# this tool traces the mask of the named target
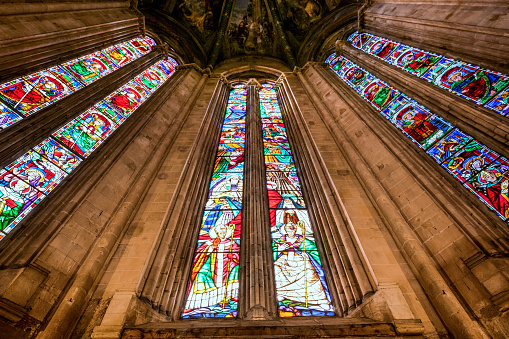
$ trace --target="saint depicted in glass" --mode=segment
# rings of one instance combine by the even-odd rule
[[[428,154],[500,217],[503,221],[509,221],[509,163],[507,159],[482,144],[443,119],[392,87],[386,84],[344,57],[333,54],[326,61],[334,72],[344,81],[373,106],[386,118]],[[454,72],[460,76],[458,72],[467,72],[467,68],[456,67],[449,76],[447,72],[440,72],[442,79],[448,78],[449,89],[454,88]],[[351,43],[367,45],[372,37],[358,35]],[[350,75],[353,69],[358,74],[363,73],[369,81],[357,82]],[[366,94],[372,86],[377,86],[377,93],[371,96]],[[378,94],[385,90],[383,97],[389,100],[377,100]],[[386,94],[390,92],[391,96]]]
[[[217,317],[224,318],[237,316],[239,280],[238,279],[240,244],[241,213],[243,188],[246,100],[246,90],[243,85],[238,85],[231,91],[221,134],[208,195],[198,240],[198,246],[195,252],[185,308],[182,314],[183,319],[210,317]]]
[[[144,76],[148,73],[151,80],[139,84],[136,79],[131,81],[97,104],[69,122],[44,141],[27,152],[11,164],[0,170],[0,240],[8,233],[43,199],[72,171],[101,144],[163,83],[168,79],[175,69],[176,63],[173,59],[160,61],[139,76]],[[136,93],[139,100],[134,100],[127,111],[113,103],[109,104],[107,98],[117,98],[131,90]],[[0,103],[0,109],[4,107]]]
[[[28,116],[56,102],[134,60],[148,53],[155,44],[153,39],[147,37],[138,38],[112,46],[101,51],[77,58],[55,67],[10,81],[0,85],[0,96],[11,108],[24,116]],[[5,109],[0,102],[0,128],[4,128],[21,119],[15,114],[7,115]]]
[[[309,218],[286,132],[275,91],[270,85],[264,85],[260,92],[260,103],[262,122],[264,149],[271,228],[274,265],[279,314],[282,317],[305,316],[333,316],[334,314],[322,264]]]
[[[352,46],[436,85],[469,100],[493,110],[504,116],[509,115],[509,105],[507,98],[509,91],[509,77],[501,73],[483,69],[479,67],[431,53],[367,33],[354,32],[347,40],[352,42]]]

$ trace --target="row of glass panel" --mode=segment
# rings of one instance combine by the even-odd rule
[[[155,43],[153,39],[147,37],[133,39],[75,59],[57,66],[16,79],[0,85],[0,106],[0,130],[5,128],[69,95],[150,52]]]
[[[177,63],[172,59],[159,62],[137,76],[132,80],[56,131],[51,136],[0,171],[0,240],[8,233],[42,200],[72,171],[86,158],[107,138],[149,97],[173,74]]]
[[[382,81],[344,57],[332,54],[326,61],[334,72],[387,119],[444,168],[470,191],[474,194],[504,221],[509,221],[509,160],[492,150],[413,100]]]
[[[348,41],[351,41],[353,46],[388,63],[406,71],[437,86],[492,110],[504,116],[509,116],[509,77],[504,74],[486,69],[460,61],[448,58],[412,47],[384,38],[367,33],[360,33],[356,32],[349,36]]]

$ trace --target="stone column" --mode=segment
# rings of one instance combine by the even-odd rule
[[[243,212],[241,246],[241,265],[240,296],[241,294],[239,317],[252,320],[268,320],[275,316],[275,287],[270,245],[271,241],[269,232],[270,222],[268,207],[268,198],[265,175],[265,167],[263,150],[262,127],[260,113],[259,92],[261,85],[254,79],[250,79],[247,84],[246,132],[245,170],[243,204]]]

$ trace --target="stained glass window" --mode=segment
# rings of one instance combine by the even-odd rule
[[[28,116],[46,107],[121,67],[149,52],[156,43],[150,37],[138,38],[112,46],[100,51],[80,57],[55,67],[10,81],[0,85],[0,97],[5,103],[0,102],[0,128],[5,128],[20,120],[18,113],[22,116]]]
[[[359,49],[384,61],[462,97],[484,106],[504,116],[509,116],[509,77],[504,74],[484,69],[483,68],[428,52],[383,38],[367,33],[361,33],[355,32],[348,39],[355,48]]]
[[[174,71],[177,64],[173,58],[159,62],[91,108],[74,119],[58,130],[51,136],[0,171],[0,240],[8,233],[44,198],[112,133],[163,83],[167,80]]]
[[[507,159],[471,137],[440,117],[434,114],[418,103],[375,77],[346,58],[332,54],[326,61],[331,69],[346,83],[374,107],[387,119],[450,173],[455,178],[492,210],[503,220],[509,222],[509,163]],[[368,44],[371,37],[359,34],[357,39],[354,43]]]
[[[312,227],[289,142],[277,99],[275,91],[271,85],[264,85],[260,91],[260,103],[263,134],[264,152],[270,216],[270,222],[279,317],[310,316],[333,316],[334,314],[329,291]]]
[[[203,214],[197,247],[194,256],[190,281],[187,293],[186,303],[182,315],[183,319],[213,317],[225,318],[237,316],[239,279],[238,275],[239,265],[241,217],[244,171],[245,120],[246,112],[246,90],[244,85],[236,85],[230,93],[211,180],[208,193],[208,197]]]

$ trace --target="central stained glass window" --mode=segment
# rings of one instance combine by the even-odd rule
[[[238,274],[239,266],[241,215],[244,172],[244,158],[246,101],[247,91],[244,85],[236,85],[230,93],[209,189],[208,197],[203,215],[197,248],[195,252],[185,308],[182,315],[184,319],[194,318],[215,317],[237,317],[239,280]]]
[[[271,85],[264,85],[259,94],[263,133],[264,153],[265,160],[273,254],[279,317],[305,316],[333,316],[334,314],[321,260],[307,210],[283,120],[280,110],[275,91]]]

